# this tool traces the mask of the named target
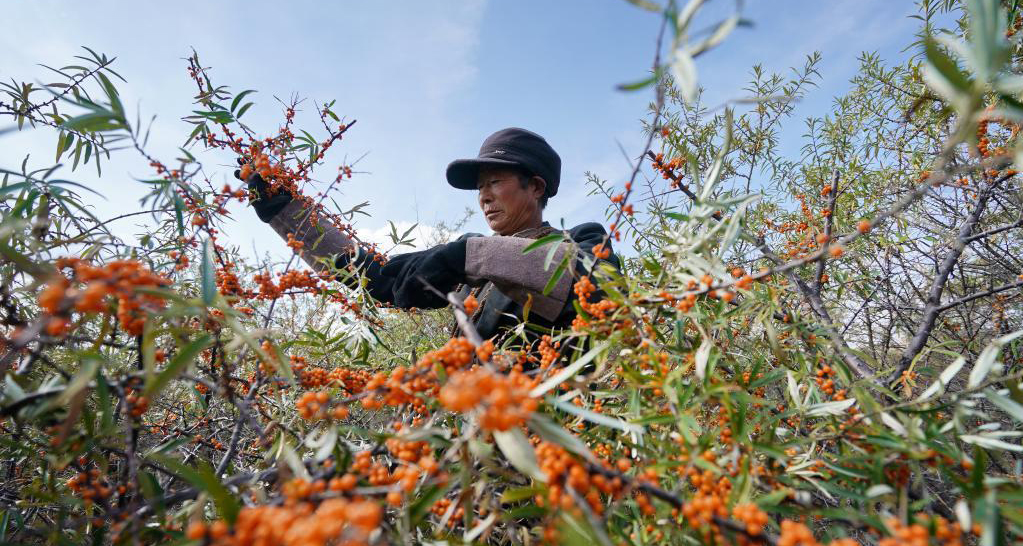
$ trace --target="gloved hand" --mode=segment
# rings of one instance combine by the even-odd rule
[[[286,205],[292,201],[293,197],[287,190],[280,190],[274,195],[269,195],[269,186],[258,173],[253,173],[245,181],[248,187],[250,194],[255,194],[256,199],[249,200],[261,221],[269,223],[273,217],[277,215]],[[240,169],[234,172],[235,177],[241,180]]]
[[[381,277],[392,279],[393,303],[401,307],[433,307],[444,305],[443,300],[425,288],[424,283],[443,293],[447,293],[465,281],[466,240],[462,239],[434,247],[425,251],[394,256],[381,268]]]

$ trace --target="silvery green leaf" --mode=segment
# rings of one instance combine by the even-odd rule
[[[691,55],[684,48],[680,48],[675,50],[672,56],[671,68],[672,74],[683,98],[686,103],[692,104],[696,100],[698,89],[698,78],[695,63]]]
[[[969,96],[961,92],[939,71],[932,64],[928,63],[923,66],[922,72],[922,76],[925,82],[930,87],[937,93],[951,104],[956,110],[961,111],[968,109],[969,103]]]
[[[807,476],[802,476],[800,477],[813,485],[817,488],[819,492],[830,500],[834,501],[835,499],[833,495],[819,484],[818,481],[811,478]]]
[[[745,217],[747,208],[754,202],[759,199],[759,196],[751,196],[751,198],[741,203],[728,219],[726,229],[718,250],[718,256],[723,259],[726,253],[737,240],[742,221]]]
[[[302,460],[287,441],[283,441],[282,443],[280,455],[289,468],[295,476],[300,477],[309,481],[310,476]]]
[[[954,506],[954,512],[959,523],[962,529],[971,529],[972,525],[971,512],[965,499],[959,499]]]
[[[907,436],[907,431],[903,424],[886,412],[880,412],[880,416],[883,423],[893,430],[897,434],[901,436]]]
[[[541,471],[536,461],[534,449],[520,429],[513,428],[506,431],[495,431],[493,435],[496,443],[510,464],[523,474],[539,481],[545,481],[546,477]]]
[[[1000,92],[1010,95],[1016,95],[1023,92],[1023,76],[1014,75],[1012,76],[1004,76],[996,80],[993,85]]]
[[[305,445],[310,448],[315,450],[314,459],[319,462],[325,460],[333,451],[338,435],[336,427],[332,426],[328,426],[325,430],[319,433],[313,432],[305,439]]]
[[[617,429],[629,433],[643,434],[645,430],[642,426],[585,409],[568,402],[564,402],[557,399],[548,397],[547,401],[559,409],[566,412],[579,416],[588,421],[608,427]]]
[[[893,488],[887,485],[883,484],[878,484],[872,486],[866,490],[865,494],[868,498],[872,498],[892,493],[895,492]]]
[[[1023,446],[1006,442],[999,439],[981,435],[961,435],[960,439],[965,442],[981,446],[986,448],[1012,451],[1019,452],[1023,452]]]
[[[826,402],[810,405],[807,409],[807,416],[836,415],[841,415],[857,401],[854,397],[846,400]]]
[[[542,413],[533,413],[530,417],[529,422],[529,426],[539,436],[545,440],[551,442],[564,448],[570,452],[583,457],[592,462],[598,461],[589,448],[584,442]]]
[[[713,162],[707,169],[703,177],[702,186],[699,197],[700,201],[704,201],[709,200],[720,179],[723,169],[724,160],[730,149],[732,135],[733,119],[733,112],[730,107],[725,110],[724,130],[722,145],[720,146]]]
[[[469,531],[464,534],[463,539],[464,543],[471,543],[483,533],[492,526],[497,517],[498,513],[497,511],[492,511],[489,516],[481,521]]]
[[[790,371],[786,371],[788,393],[797,409],[802,409],[802,402],[799,395],[799,388],[793,373]]]
[[[968,44],[950,34],[939,34],[933,38],[938,42],[947,47],[963,61],[964,67],[968,72],[976,72],[981,63],[977,57],[974,50],[970,48]]]
[[[736,27],[740,19],[739,15],[735,14],[720,23],[709,37],[694,46],[691,47],[691,55],[695,57],[720,44]]]
[[[985,394],[989,401],[1011,416],[1015,420],[1023,423],[1023,406],[1009,398],[1001,395],[991,390],[986,390]]]
[[[208,305],[212,304],[218,292],[216,284],[216,274],[215,274],[213,253],[211,241],[208,239],[204,241],[202,249],[202,258],[200,267],[201,285],[201,295],[204,304]]]
[[[976,68],[979,77],[986,81],[999,70],[1001,63],[1005,61],[1003,56],[1007,43],[1004,36],[1006,24],[1005,12],[1001,9],[1000,3],[994,0],[970,0],[966,3],[969,16],[969,30],[970,44],[980,62]]]
[[[676,19],[676,33],[683,33],[687,28],[696,12],[706,0],[690,0],[688,4],[680,11]]]
[[[95,377],[97,371],[102,361],[98,356],[90,355],[83,359],[83,364],[64,390],[59,396],[52,400],[51,405],[55,408],[66,404],[81,391],[86,388]]]
[[[966,362],[965,356],[960,356],[941,372],[936,380],[924,390],[916,400],[918,402],[926,400],[935,395],[944,393],[945,389],[954,377],[962,368]]]
[[[984,348],[973,367],[969,376],[966,387],[968,389],[976,387],[985,379],[996,363],[996,359],[1000,352],[1002,347],[1019,337],[1023,334],[1023,329],[1001,337],[997,339]]]
[[[700,345],[696,352],[695,359],[695,372],[697,376],[701,381],[705,379],[707,370],[707,366],[713,342],[705,335],[704,335]]]
[[[561,370],[553,376],[536,387],[528,394],[532,397],[539,397],[566,380],[572,377],[587,364],[608,348],[609,341],[605,341],[592,348],[584,355]]]

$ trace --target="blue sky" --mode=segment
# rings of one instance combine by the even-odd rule
[[[652,92],[621,93],[614,86],[644,77],[653,57],[658,18],[621,0],[448,0],[377,2],[295,0],[291,2],[154,2],[9,0],[3,4],[9,20],[20,22],[0,35],[0,78],[53,81],[37,64],[68,65],[82,44],[119,58],[114,66],[129,82],[120,85],[125,104],[140,107],[143,119],[158,114],[149,146],[155,156],[171,159],[191,128],[179,119],[190,112],[193,89],[183,61],[193,46],[217,83],[259,91],[245,121],[259,131],[272,131],[282,117],[273,97],[301,96],[319,102],[337,98],[336,112],[359,121],[340,146],[332,149],[321,175],[328,180],[340,161],[365,156],[356,168],[363,172],[344,184],[342,205],[370,201],[373,217],[359,221],[360,232],[379,238],[388,219],[405,226],[455,218],[466,207],[477,208],[474,192],[454,190],[444,182],[444,168],[451,159],[474,156],[486,135],[506,126],[521,126],[543,134],[563,158],[562,188],[545,213],[552,224],[603,220],[604,202],[586,195],[586,170],[621,184],[631,170],[618,145],[637,155],[642,148],[639,120],[645,115]],[[897,61],[916,27],[914,3],[908,0],[817,1],[793,0],[748,0],[743,14],[755,27],[738,29],[722,46],[696,60],[701,82],[711,105],[739,95],[753,64],[760,63],[769,71],[786,71],[815,50],[823,53],[821,86],[804,101],[782,135],[786,147],[796,150],[804,116],[825,114],[833,97],[846,91],[861,51],[878,51],[886,61]],[[124,151],[106,163],[102,179],[89,167],[62,176],[82,181],[106,196],[106,200],[88,198],[102,218],[136,209],[144,188],[133,179],[151,176],[145,162]],[[15,167],[31,152],[30,164],[39,167],[52,163],[56,134],[38,130],[5,135],[0,146],[0,165]],[[224,228],[225,239],[245,249],[283,257],[288,249],[250,212],[237,205],[232,209],[236,220]],[[697,26],[707,25],[731,9],[732,2],[713,0]],[[220,152],[197,154],[210,170],[231,160]],[[125,235],[141,231],[136,220],[121,222],[115,229]],[[477,213],[466,229],[487,233],[484,221]],[[231,170],[224,167],[214,182],[220,184]]]

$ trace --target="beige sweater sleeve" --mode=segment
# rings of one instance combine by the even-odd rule
[[[318,271],[326,272],[330,269],[322,263],[320,259],[333,257],[340,253],[350,251],[354,246],[351,239],[327,221],[321,221],[314,228],[309,221],[309,210],[303,206],[301,201],[296,199],[287,204],[280,212],[271,219],[270,225],[281,238],[286,239],[290,233],[294,239],[303,243],[300,255],[305,262]]]
[[[574,268],[570,268],[560,278],[548,295],[543,295],[543,289],[568,250],[568,245],[560,242],[549,270],[545,270],[544,265],[550,246],[544,246],[523,255],[523,249],[535,241],[531,239],[503,236],[490,236],[467,238],[466,255],[466,275],[471,283],[483,280],[491,281],[500,291],[517,302],[524,305],[531,295],[533,299],[531,310],[551,322],[559,316],[570,296]]]

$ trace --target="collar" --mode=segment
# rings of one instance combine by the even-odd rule
[[[517,232],[512,235],[514,237],[536,239],[545,236],[554,230],[546,220],[538,227],[534,228],[530,228]]]

